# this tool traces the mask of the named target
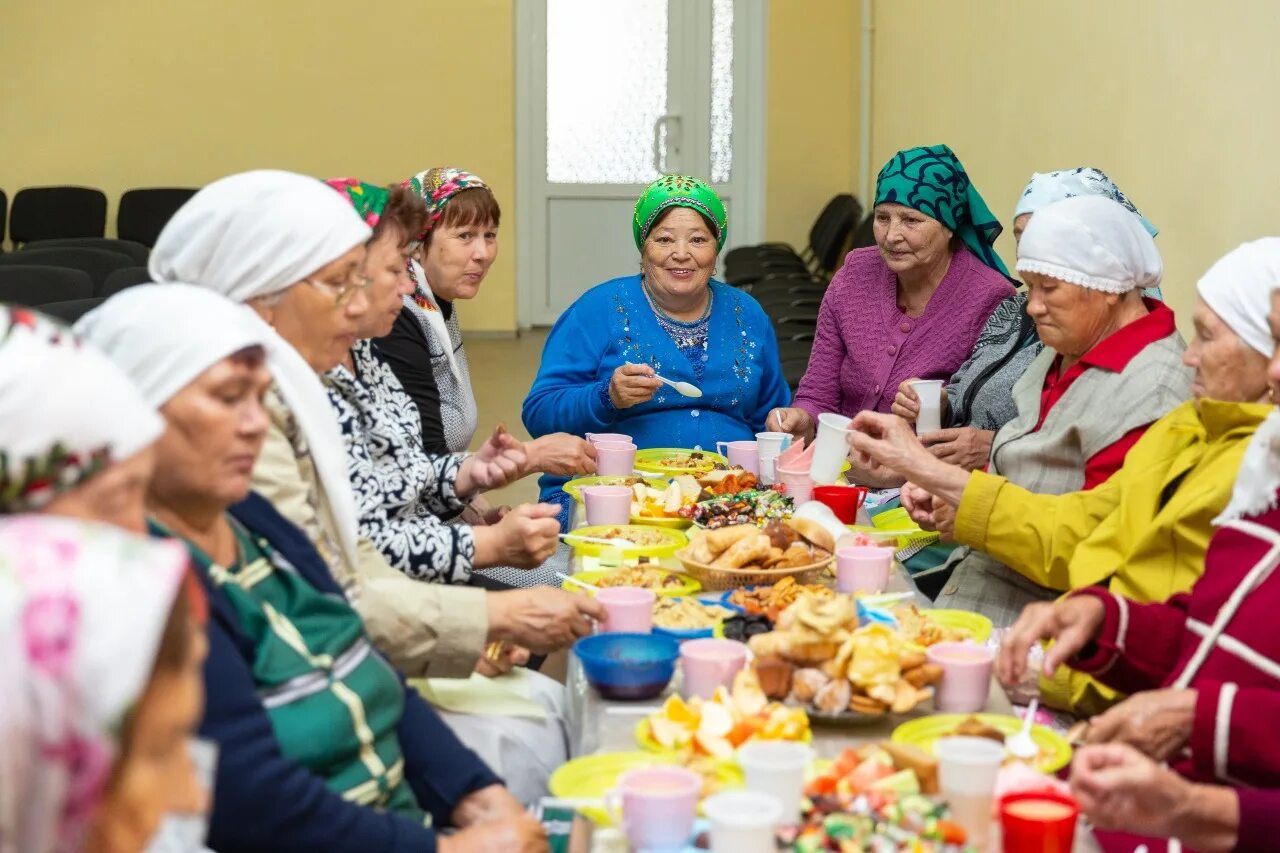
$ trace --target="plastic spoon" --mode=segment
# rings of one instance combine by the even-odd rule
[[[606,538],[585,536],[574,534],[560,534],[559,538],[563,541],[575,540],[589,544],[598,544],[629,549],[634,549],[639,547],[634,543],[622,538]]]
[[[593,592],[599,592],[601,588],[597,586],[575,578],[570,576],[556,571],[556,576],[563,581],[568,582]]]
[[[703,396],[703,392],[698,388],[690,383],[682,381],[672,381],[654,373],[655,378],[671,387],[681,395],[692,398],[699,398]]]
[[[1031,702],[1023,719],[1022,728],[1016,733],[1005,738],[1005,750],[1015,758],[1027,761],[1034,759],[1038,754],[1039,750],[1031,736],[1031,729],[1038,706],[1038,698],[1034,698]]]

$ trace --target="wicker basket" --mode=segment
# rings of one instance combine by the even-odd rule
[[[686,574],[698,580],[706,590],[727,590],[745,586],[771,585],[784,578],[793,577],[797,583],[804,584],[817,582],[827,567],[831,565],[833,557],[829,556],[817,562],[802,567],[766,569],[739,569],[715,567],[689,559],[684,549],[674,554],[683,566]]]

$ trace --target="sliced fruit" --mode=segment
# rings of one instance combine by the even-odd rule
[[[720,738],[724,738],[733,730],[735,723],[733,716],[727,707],[721,704],[713,703],[703,705],[701,719],[697,725],[698,733]]]
[[[649,720],[649,727],[651,735],[656,742],[665,748],[673,748],[687,744],[690,740],[692,733],[690,728],[665,718],[656,716]]]
[[[912,770],[902,770],[872,783],[868,790],[879,791],[890,791],[905,795],[910,794],[920,794],[919,780]]]
[[[691,727],[696,727],[700,719],[700,712],[689,705],[677,694],[672,694],[665,702],[662,709],[662,716],[674,722],[687,725]]]
[[[719,759],[727,760],[732,758],[734,753],[734,747],[728,740],[700,731],[694,735],[694,746],[706,754]]]

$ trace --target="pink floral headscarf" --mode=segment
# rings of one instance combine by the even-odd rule
[[[80,850],[88,820],[99,802],[118,746],[121,725],[148,682],[165,623],[187,567],[188,557],[181,543],[151,541],[106,525],[50,516],[19,515],[0,519],[0,720],[0,853],[60,853]]]

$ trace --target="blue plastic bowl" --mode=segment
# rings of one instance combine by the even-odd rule
[[[674,638],[681,642],[693,639],[709,638],[714,636],[715,627],[681,629],[669,628],[654,625],[653,633]],[[725,605],[723,598],[719,593],[709,595],[700,595],[695,598],[704,605],[723,607],[728,610],[735,610],[730,606]],[[676,597],[672,600],[680,601],[682,597]]]
[[[639,700],[653,698],[662,693],[671,680],[679,653],[679,644],[674,638],[655,634],[609,633],[581,638],[574,644],[573,649],[581,662],[586,679],[604,698],[618,700]]]

